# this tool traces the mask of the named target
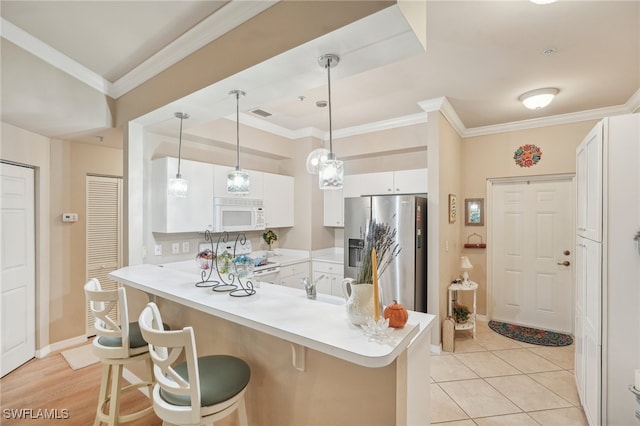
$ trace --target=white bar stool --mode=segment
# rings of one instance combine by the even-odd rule
[[[193,327],[185,327],[181,330],[169,331],[163,330],[161,316],[156,304],[150,301],[141,313],[138,321],[144,338],[148,342],[150,355],[153,361],[156,384],[153,390],[153,409],[163,421],[163,425],[171,424],[182,425],[209,425],[237,411],[240,426],[248,426],[244,394],[250,379],[250,369],[246,362],[234,356],[224,355],[197,356]],[[184,351],[186,361],[179,364],[173,365]]]
[[[94,278],[88,281],[84,287],[86,299],[91,310],[95,317],[95,324],[96,336],[93,341],[93,353],[101,359],[103,367],[99,397],[94,426],[98,426],[103,422],[111,426],[136,420],[153,412],[153,405],[136,412],[120,415],[120,398],[123,391],[145,387],[151,391],[153,384],[153,365],[149,356],[148,347],[142,336],[137,322],[129,323],[128,319],[127,302],[125,289],[121,287],[115,290],[103,290],[98,280]],[[123,368],[127,365],[144,359],[148,368],[150,381],[137,383],[122,387],[122,380]],[[117,308],[120,318],[119,324],[108,316]],[[109,404],[109,411],[105,412],[106,404]]]

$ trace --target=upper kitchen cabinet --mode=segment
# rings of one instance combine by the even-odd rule
[[[264,173],[250,170],[245,170],[249,175],[249,194],[243,195],[231,194],[227,192],[227,178],[229,173],[236,169],[233,167],[215,165],[214,170],[214,184],[213,193],[215,197],[241,197],[255,199],[264,199]]]
[[[263,173],[264,191],[265,224],[267,228],[273,228],[290,227],[294,226],[294,177],[269,173]]]
[[[203,232],[207,230],[212,230],[213,210],[213,202],[212,198],[214,177],[213,168],[211,164],[185,160],[181,161],[181,176],[188,181],[188,192],[186,197],[177,197],[168,192],[168,183],[170,178],[175,178],[178,166],[178,159],[169,157],[152,160],[151,194],[152,218],[152,232],[166,233],[189,232]]]
[[[344,192],[344,198],[366,195],[405,194],[428,193],[427,174],[427,168],[422,169],[402,170],[390,172],[385,172],[361,174],[351,175],[345,176],[343,192]]]
[[[601,241],[602,229],[602,197],[603,175],[603,138],[604,122],[600,121],[590,132],[576,150],[576,164],[577,214],[576,223],[578,235],[597,241]]]
[[[377,173],[368,173],[364,174],[348,175],[344,177],[343,198],[358,197],[365,195],[369,195],[392,194],[394,185],[393,182],[393,176],[394,172],[381,172]]]
[[[324,227],[344,227],[344,198],[357,197],[365,195],[406,194],[426,194],[428,190],[428,168],[396,171],[347,175],[344,179],[344,185],[342,190],[332,190],[324,191]]]
[[[418,169],[395,171],[394,174],[394,194],[420,194],[428,192],[428,169],[424,168],[422,169]]]

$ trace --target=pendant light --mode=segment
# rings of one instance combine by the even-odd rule
[[[183,120],[189,118],[189,115],[183,112],[175,112],[175,117],[180,119],[179,143],[178,158],[178,164],[176,177],[169,179],[169,186],[168,190],[169,194],[176,197],[185,198],[188,192],[188,181],[182,178],[180,171],[181,161],[181,152],[182,136]]]
[[[318,62],[322,67],[327,69],[328,89],[329,125],[329,153],[326,160],[320,164],[319,171],[319,188],[323,190],[334,190],[343,189],[344,169],[343,162],[336,159],[332,149],[332,115],[331,92],[331,84],[330,69],[338,64],[339,60],[339,56],[332,54],[326,54],[318,57]]]
[[[318,148],[310,152],[308,156],[307,155],[306,166],[307,172],[310,174],[317,175],[319,171],[320,164],[326,161],[328,157],[329,150],[323,147],[322,148]],[[327,107],[327,101],[323,100],[316,101],[316,106],[321,109]]]
[[[227,189],[228,193],[240,195],[248,194],[250,182],[248,173],[240,169],[239,152],[239,97],[245,95],[245,92],[238,90],[233,90],[228,94],[235,95],[236,99],[236,124],[237,146],[237,160],[235,170],[228,175],[227,184]]]

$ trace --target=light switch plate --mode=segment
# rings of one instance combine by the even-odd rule
[[[160,244],[155,244],[154,251],[154,255],[158,256],[162,255],[162,245]]]
[[[180,244],[176,242],[177,243],[172,243],[172,254],[179,254],[180,250]]]

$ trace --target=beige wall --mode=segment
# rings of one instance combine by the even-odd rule
[[[439,261],[438,259],[439,273],[437,285],[439,290],[437,315],[440,325],[447,314],[448,286],[459,274],[458,268],[460,252],[459,242],[460,236],[460,225],[462,221],[460,214],[460,200],[462,199],[461,162],[463,146],[463,141],[444,117],[439,114],[439,171],[438,222],[439,230],[438,251]],[[449,194],[455,195],[457,202],[457,214],[454,223],[449,222]]]
[[[487,313],[487,286],[486,277],[488,249],[463,249],[470,234],[476,233],[481,235],[484,242],[487,242],[487,226],[464,226],[464,198],[485,198],[485,211],[491,207],[486,204],[487,179],[503,177],[544,175],[566,173],[575,173],[575,149],[595,124],[595,120],[562,125],[558,125],[468,138],[463,140],[460,165],[460,177],[462,181],[462,188],[459,194],[460,218],[458,222],[460,236],[457,242],[461,250],[461,255],[467,255],[474,267],[470,274],[471,279],[479,284],[478,297],[478,313],[483,315]],[[532,167],[527,168],[516,165],[513,156],[516,149],[523,144],[534,144],[540,147],[543,154],[539,163]],[[456,265],[452,265],[456,276],[461,275]]]
[[[86,176],[91,175],[122,176],[123,158],[122,150],[93,145],[52,140],[50,145],[51,157],[51,191],[52,269],[50,299],[50,341],[56,342],[84,335],[86,310],[83,287],[86,281]],[[61,223],[62,212],[77,212],[80,218],[74,223]]]

